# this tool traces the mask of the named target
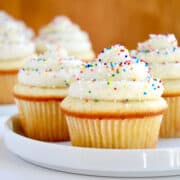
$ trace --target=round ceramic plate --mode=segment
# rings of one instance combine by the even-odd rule
[[[11,115],[18,113],[17,112],[17,108],[15,104],[9,104],[5,105],[0,105],[0,116]]]
[[[91,175],[101,176],[116,177],[146,177],[161,176],[180,175],[180,139],[160,139],[157,149],[125,150],[102,149],[90,148],[85,148],[75,147],[71,146],[70,142],[56,143],[48,143],[35,140],[25,137],[22,132],[20,127],[19,122],[18,116],[14,116],[8,120],[5,125],[5,143],[8,149],[12,152],[25,160],[30,162],[47,168],[73,173]]]

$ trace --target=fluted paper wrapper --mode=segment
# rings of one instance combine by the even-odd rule
[[[157,144],[162,115],[150,117],[139,119],[100,119],[102,120],[96,119],[88,119],[69,116],[67,115],[66,117],[70,135],[71,141],[73,146],[89,147],[100,148],[122,148],[126,149],[143,148],[155,148]]]
[[[176,97],[169,97],[165,98],[168,104],[168,108],[165,114],[164,115],[160,131],[160,137],[167,138],[173,138],[180,137],[180,97],[178,96]]]
[[[15,83],[16,85],[17,78],[17,74],[0,74],[0,104],[10,104],[15,103],[13,95],[13,90]]]
[[[65,120],[65,116],[63,114],[60,109],[60,102],[56,101],[30,101],[18,99],[16,99],[20,115],[20,119],[22,127],[23,130],[25,135],[31,138],[44,141],[64,141],[69,140],[69,135],[67,125]]]

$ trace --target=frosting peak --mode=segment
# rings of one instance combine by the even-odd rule
[[[127,49],[122,45],[117,44],[112,47],[104,48],[98,56],[98,61],[107,62],[116,62],[125,61],[129,59],[130,59],[129,53]]]
[[[78,73],[81,65],[81,61],[76,59],[72,57],[67,57],[67,54],[64,54],[64,48],[63,50],[57,49],[59,50],[51,50],[47,51],[44,55],[40,55],[37,57],[33,58],[26,62],[24,66],[20,71],[18,77],[19,82],[23,84],[31,86],[44,87],[52,87],[50,88],[57,87],[67,87],[74,80],[75,80]]]
[[[26,26],[24,22],[17,20],[12,17],[3,11],[0,11],[0,42],[3,43],[20,43],[22,42],[31,40],[34,34],[32,30]]]
[[[33,31],[29,28],[27,28],[25,24],[22,22],[15,19],[7,14],[3,11],[0,11],[0,50],[1,48],[0,56],[0,60],[17,58],[26,56],[31,55],[34,51],[34,46],[31,40],[33,36]]]
[[[73,24],[71,20],[68,17],[64,16],[58,16],[56,17],[46,26],[40,30],[40,34],[53,33],[59,33],[57,32],[67,30],[67,28],[74,28],[74,30],[77,29],[75,30],[80,30],[79,26],[75,24]]]
[[[180,73],[179,69],[180,65],[180,47],[177,46],[177,41],[174,35],[172,34],[163,35],[159,34],[160,35],[150,35],[150,39],[138,44],[138,50],[136,51],[132,51],[131,55],[132,54],[133,54],[140,58],[145,60],[149,63],[150,63],[152,70],[152,74],[162,79],[162,80],[173,79],[180,79]]]
[[[140,100],[155,99],[161,96],[163,89],[161,81],[157,79],[153,79],[153,78],[149,71],[148,64],[143,60],[141,60],[135,57],[130,56],[127,49],[123,46],[119,45],[115,45],[109,48],[105,48],[99,55],[96,62],[90,63],[85,64],[82,68],[77,82],[73,83],[69,91],[69,95],[73,97],[88,98],[92,99],[113,100],[122,100],[126,99],[133,100]]]
[[[177,47],[177,41],[174,35],[173,34],[163,35],[159,34],[161,35],[150,35],[150,39],[144,42],[140,43],[138,43],[138,50],[131,53],[135,53],[137,57],[138,57],[145,60],[149,63],[160,63],[158,64],[165,63],[176,63],[180,61],[180,47]]]
[[[85,31],[81,30],[79,26],[71,21],[68,17],[62,16],[56,16],[54,20],[40,30],[39,36],[37,39],[37,48],[42,49],[47,49],[46,46],[54,44],[55,45],[60,45],[66,48],[68,52],[69,55],[73,55],[72,56],[82,52],[82,51],[85,52],[91,51],[92,49],[88,34]]]
[[[148,50],[150,51],[158,49],[163,49],[173,47],[177,47],[177,41],[174,35],[175,34],[157,34],[159,35],[154,34],[150,34],[149,37],[149,39],[141,43],[138,43],[138,50],[146,50],[144,51]]]
[[[84,65],[84,71],[82,70],[80,75],[80,79],[87,80],[91,80],[95,79],[102,80],[113,79],[114,81],[125,80],[144,80],[150,77],[148,65],[146,62],[135,57],[130,57],[128,50],[123,46],[118,44],[111,47],[103,49],[97,58],[96,62],[90,63]]]

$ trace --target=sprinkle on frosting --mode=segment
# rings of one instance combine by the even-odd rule
[[[180,70],[179,72],[180,64],[180,47],[178,47],[176,37],[172,34],[164,34],[154,35],[155,34],[151,35],[149,39],[141,43],[138,43],[138,47],[136,52],[135,50],[131,51],[131,54],[136,56],[142,59],[145,59],[150,65],[152,70],[152,74],[155,76],[160,78],[164,80],[171,79],[180,79]]]
[[[172,34],[167,34],[161,35],[163,34],[157,35],[151,34],[149,39],[141,43],[138,43],[138,46],[137,51],[132,51],[131,54],[136,55],[140,58],[145,59],[150,63],[154,63],[154,62],[158,63],[175,62],[179,61],[180,57],[180,49],[177,45],[177,41],[174,35]]]
[[[79,52],[92,50],[92,49],[88,34],[85,31],[81,30],[79,26],[71,21],[68,17],[64,16],[57,16],[47,25],[41,29],[39,33],[39,37],[37,39],[37,48],[42,49],[40,48],[46,49],[46,46],[56,45],[60,45],[66,48],[68,52],[69,55],[74,55]]]
[[[32,29],[26,27],[26,25],[21,21],[17,20],[10,16],[6,13],[4,11],[0,11],[0,44],[3,43],[17,43],[26,42],[32,39],[32,38],[34,34],[32,30]]]
[[[31,86],[44,87],[69,87],[72,82],[76,79],[81,65],[81,61],[72,57],[68,57],[66,52],[65,49],[59,48],[55,50],[53,49],[48,51],[44,54],[33,58],[28,61],[20,71],[18,77],[19,82],[23,84]]]
[[[150,34],[149,39],[145,41],[142,43],[138,43],[138,50],[142,50],[146,52],[147,50],[147,52],[159,49],[164,49],[170,47],[176,47],[177,45],[177,41],[174,35],[175,34],[160,34],[156,35],[154,34]]]
[[[30,55],[34,52],[34,45],[31,40],[32,40],[33,35],[33,31],[29,28],[27,28],[25,24],[22,22],[17,20],[10,16],[6,13],[4,11],[0,11],[0,50],[1,48],[0,55],[0,60],[17,58],[20,57],[22,57]]]
[[[91,63],[87,63],[82,65],[77,82],[73,83],[69,91],[69,95],[73,97],[77,97],[81,96],[81,98],[91,99],[106,100],[139,100],[152,99],[160,97],[162,93],[163,89],[162,83],[159,79],[154,79],[150,73],[148,63],[143,60],[139,59],[136,57],[130,57],[128,50],[123,46],[118,44],[111,47],[105,48],[98,56],[96,61]]]

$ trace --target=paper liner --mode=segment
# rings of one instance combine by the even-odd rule
[[[17,78],[17,73],[10,74],[6,73],[4,74],[0,74],[0,104],[11,104],[16,102],[14,102],[13,91],[14,85],[16,84]]]
[[[140,119],[136,118],[132,119],[100,119],[102,120],[96,119],[88,119],[69,116],[67,115],[66,117],[70,135],[70,137],[73,146],[89,147],[102,148],[124,148],[128,149],[141,148],[155,148],[157,144],[162,115],[155,116],[142,118]]]
[[[166,138],[175,137],[180,137],[180,96],[175,96],[177,97],[165,97],[166,100],[168,104],[168,108],[165,114],[164,115],[160,131],[160,137]]]
[[[69,135],[67,125],[65,120],[65,116],[63,114],[60,109],[60,102],[51,100],[52,101],[29,101],[20,99],[16,99],[20,115],[20,118],[23,130],[25,135],[31,138],[44,141],[62,141],[69,140]]]

